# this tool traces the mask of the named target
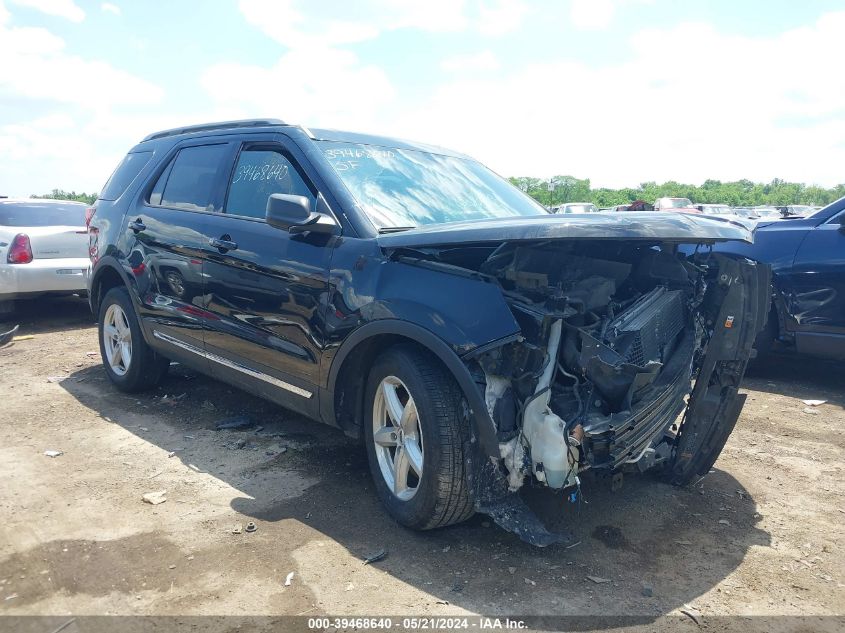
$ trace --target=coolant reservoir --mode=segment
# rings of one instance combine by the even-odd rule
[[[537,461],[541,462],[547,484],[554,489],[560,489],[566,484],[567,474],[571,470],[568,457],[569,447],[566,440],[563,420],[554,414],[545,415],[539,436],[539,447],[541,451]]]
[[[533,472],[539,481],[544,481],[552,488],[556,489],[575,484],[578,472],[577,449],[570,446],[567,440],[564,421],[549,409],[551,393],[548,389],[557,357],[562,322],[556,321],[551,328],[548,353],[549,361],[538,383],[535,397],[528,402],[523,413],[523,434],[529,446]],[[573,456],[570,460],[570,450]]]

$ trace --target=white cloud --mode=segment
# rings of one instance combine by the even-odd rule
[[[294,123],[320,125],[360,127],[375,124],[375,114],[394,100],[394,90],[384,72],[376,66],[361,64],[355,53],[329,48],[294,49],[283,56],[271,67],[228,63],[217,64],[207,69],[201,78],[200,83],[218,106],[226,107],[240,116],[275,116]]]
[[[239,7],[247,22],[281,44],[291,48],[308,47],[321,47],[329,45],[341,45],[363,41],[377,37],[379,28],[369,23],[356,20],[326,19],[306,16],[303,12],[296,8],[294,0],[240,0]]]
[[[520,28],[522,21],[528,10],[526,5],[520,0],[496,0],[488,4],[484,3],[479,7],[479,31],[485,35],[495,36],[502,35]]]
[[[68,53],[64,40],[44,28],[10,26],[11,16],[0,3],[0,102],[19,105],[17,118],[0,122],[0,191],[5,194],[22,195],[41,193],[55,187],[96,191],[126,149],[153,128],[150,116],[139,109],[160,104],[164,93],[160,87],[100,60],[90,59]],[[93,96],[90,86],[106,86]],[[29,114],[29,110],[45,114]]]
[[[476,72],[496,70],[500,67],[500,63],[496,55],[491,50],[485,50],[475,54],[454,56],[443,59],[440,65],[443,70],[449,72]]]
[[[572,0],[571,11],[571,19],[574,26],[579,29],[586,30],[597,30],[606,28],[610,24],[615,12],[614,0]]]
[[[17,5],[32,8],[45,14],[64,18],[77,23],[82,22],[85,17],[85,12],[72,0],[10,0]]]
[[[645,4],[652,4],[654,0],[571,0],[570,15],[571,22],[574,27],[581,30],[604,30],[611,24],[619,8],[626,5]]]
[[[108,2],[103,2],[101,5],[101,10],[104,12],[111,13],[115,15],[120,15],[121,11],[120,7],[112,3]]]
[[[668,29],[643,31],[631,39],[631,55],[624,63],[595,67],[571,59],[536,63],[507,74],[450,81],[437,88],[429,99],[383,120],[377,132],[408,136],[409,129],[422,140],[451,147],[474,155],[503,174],[546,176],[563,173],[592,178],[598,186],[634,186],[645,180],[699,182],[706,178],[770,180],[775,177],[831,185],[845,180],[840,167],[845,161],[845,75],[830,72],[830,60],[841,57],[841,33],[845,31],[845,12],[827,14],[810,27],[799,28],[768,38],[726,35],[705,24],[684,24]],[[508,136],[490,133],[508,121]]]
[[[0,59],[4,60],[0,68],[0,95],[5,93],[36,99],[72,103],[99,109],[104,109],[116,104],[152,104],[161,100],[164,91],[158,86],[136,77],[105,62],[86,59],[66,53],[64,41],[45,29],[27,27],[9,28],[0,23]],[[92,99],[87,86],[108,86],[108,90],[99,91],[96,99]]]
[[[404,29],[411,29],[433,33],[462,32],[472,28],[485,35],[498,36],[518,28],[527,10],[522,0],[476,0],[470,5],[464,0],[428,0],[424,2],[410,2],[406,0],[364,0],[332,7],[330,13],[317,4],[293,0],[239,0],[239,7],[247,22],[281,44],[290,48],[321,48],[342,46],[374,39],[382,33]]]

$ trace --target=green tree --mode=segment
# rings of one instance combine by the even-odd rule
[[[70,192],[59,189],[54,189],[48,194],[36,195],[34,194],[29,197],[34,198],[64,200],[82,202],[89,204],[92,204],[97,198],[97,194],[77,193],[71,190]]]

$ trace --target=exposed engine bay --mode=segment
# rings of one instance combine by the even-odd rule
[[[702,347],[706,330],[695,322],[707,291],[706,269],[659,248],[638,249],[620,245],[617,251],[583,255],[575,245],[563,253],[561,245],[504,247],[487,260],[481,270],[499,279],[525,339],[484,354],[477,359],[485,375],[487,406],[498,428],[511,491],[518,488],[528,472],[555,490],[576,485],[578,472],[588,467],[614,469],[644,458],[656,433],[664,432],[667,420],[674,420],[685,406],[683,398],[689,391],[695,352]],[[648,456],[652,465],[669,454]]]
[[[496,429],[501,457],[492,472],[512,494],[530,480],[557,490],[580,486],[579,473],[591,468],[616,478],[629,469],[643,471],[661,464],[678,484],[711,467],[733,427],[743,402],[737,391],[757,331],[763,326],[767,307],[768,270],[748,262],[711,253],[706,246],[682,252],[677,244],[642,241],[557,241],[502,244],[495,248],[471,246],[428,251],[428,257],[442,263],[473,269],[498,285],[520,329],[520,335],[498,346],[489,346],[467,359],[484,394],[486,407]],[[494,511],[485,510],[502,524]]]

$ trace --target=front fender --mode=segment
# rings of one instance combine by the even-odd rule
[[[399,336],[416,342],[435,355],[448,369],[458,384],[468,404],[478,437],[484,450],[491,456],[499,457],[498,441],[495,426],[488,412],[483,394],[474,380],[467,366],[446,342],[430,331],[416,324],[396,319],[381,319],[364,325],[350,334],[338,350],[334,358],[329,372],[327,393],[331,395],[325,399],[325,403],[331,407],[327,417],[334,418],[333,403],[333,395],[340,370],[345,360],[361,344],[374,337],[389,335]]]

